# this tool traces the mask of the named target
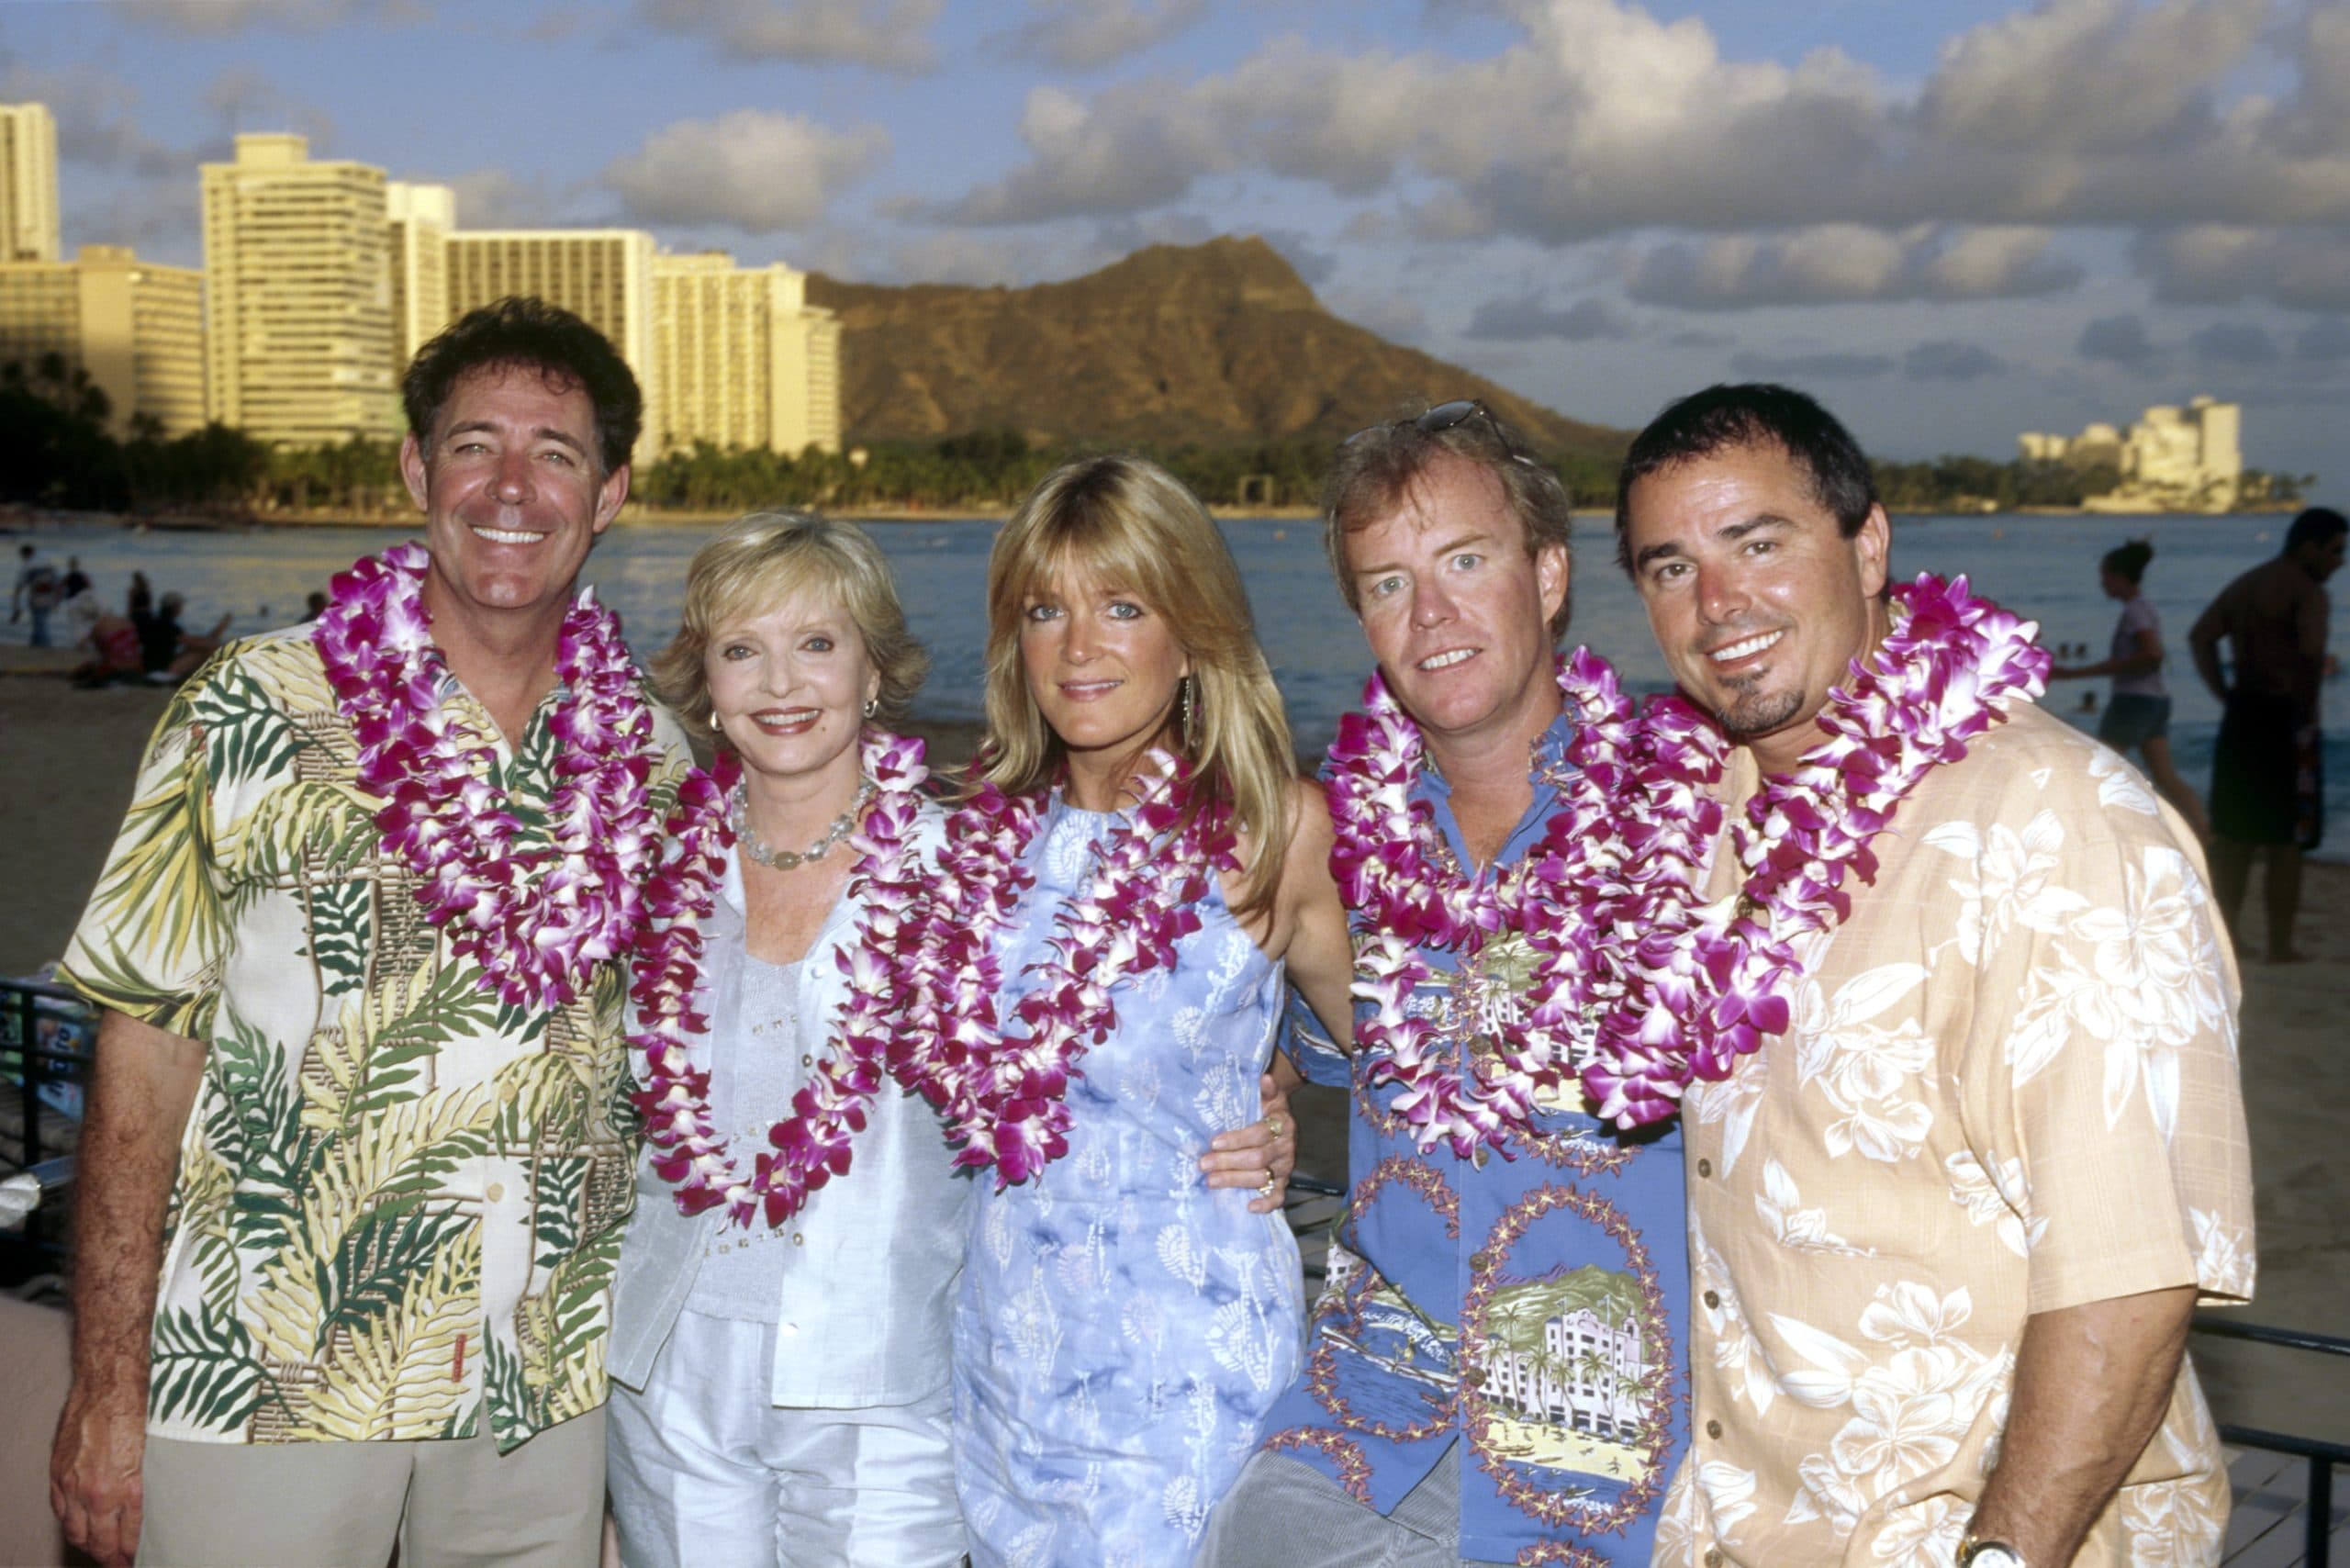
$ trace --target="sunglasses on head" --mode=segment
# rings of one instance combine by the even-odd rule
[[[1355,432],[1340,444],[1349,444],[1377,431],[1410,426],[1424,434],[1434,435],[1459,426],[1473,417],[1483,416],[1494,424],[1493,417],[1480,398],[1451,400],[1433,406],[1416,417],[1376,424]]]
[[[1350,435],[1341,445],[1348,445],[1376,432],[1408,426],[1426,435],[1435,435],[1457,427],[1472,418],[1483,417],[1514,461],[1538,469],[1541,466],[1536,460],[1515,449],[1516,442],[1480,398],[1449,400],[1431,407],[1417,416],[1368,427]]]

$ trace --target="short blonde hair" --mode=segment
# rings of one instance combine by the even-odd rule
[[[890,568],[879,547],[856,524],[805,512],[771,510],[748,513],[699,550],[689,565],[681,625],[673,641],[650,661],[653,686],[691,732],[704,740],[719,741],[704,663],[711,639],[721,625],[750,610],[774,607],[806,590],[831,594],[846,610],[879,678],[876,721],[893,725],[901,720],[928,671],[928,656],[908,632]]]
[[[1078,460],[1049,475],[1022,505],[996,539],[989,565],[986,704],[990,737],[982,777],[1015,794],[1052,782],[1065,753],[1029,689],[1019,645],[1026,599],[1064,572],[1134,593],[1167,620],[1192,665],[1198,720],[1195,742],[1187,747],[1179,731],[1171,739],[1204,788],[1196,799],[1226,801],[1256,842],[1236,913],[1246,915],[1270,905],[1290,841],[1295,761],[1285,709],[1257,638],[1240,573],[1214,524],[1196,498],[1168,472],[1138,455],[1116,454]]]

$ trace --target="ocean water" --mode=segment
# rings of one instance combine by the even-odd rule
[[[2174,707],[2172,742],[2185,777],[2206,789],[2219,707],[2191,669],[2184,635],[2210,597],[2232,577],[2277,553],[2288,518],[2260,517],[2054,518],[2022,516],[1900,518],[1895,525],[1896,571],[1969,575],[1977,590],[2041,622],[2044,642],[2088,644],[2087,663],[2105,658],[2119,608],[2098,589],[2097,561],[2129,537],[2150,537],[2157,551],[2143,588],[2161,615]],[[106,597],[119,604],[133,569],[144,570],[158,594],[176,589],[189,600],[183,622],[199,630],[225,612],[234,632],[257,631],[298,618],[307,595],[356,556],[409,535],[407,530],[262,529],[240,532],[132,532],[115,527],[44,528],[33,537],[53,559],[76,554]],[[1326,566],[1318,526],[1311,521],[1231,518],[1224,521],[1302,749],[1327,745],[1340,714],[1358,700],[1370,656]],[[976,720],[981,713],[984,573],[994,528],[981,521],[877,522],[870,529],[895,565],[912,630],[932,652],[934,670],[917,707],[930,717]],[[591,555],[585,576],[621,615],[637,648],[648,654],[676,629],[687,560],[713,529],[666,526],[616,527]],[[1568,641],[1586,643],[1615,663],[1632,689],[1663,689],[1670,680],[1630,584],[1614,563],[1612,531],[1605,519],[1581,519],[1575,526],[1574,616]],[[2324,689],[2330,835],[2322,857],[2350,859],[2350,684],[2335,677]],[[2106,700],[2102,681],[2058,683],[2048,703],[2093,730],[2096,716],[2076,711],[2086,692]],[[2349,610],[2335,618],[2332,651],[2343,652]],[[26,626],[0,627],[0,639],[22,641]]]

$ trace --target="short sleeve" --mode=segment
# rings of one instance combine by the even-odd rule
[[[99,1006],[115,1010],[172,1033],[200,1038],[207,1028],[229,925],[212,837],[213,804],[201,728],[195,721],[198,682],[192,681],[176,694],[149,744],[128,812],[59,970],[58,979]]]
[[[2167,817],[2085,793],[2077,802],[2041,799],[2030,828],[2042,852],[2046,879],[2027,916],[1986,944],[1976,977],[1976,1034],[1967,1069],[2005,1109],[1985,1119],[2004,1148],[1976,1148],[1987,1170],[2019,1169],[2029,1246],[2030,1312],[2038,1313],[2193,1282],[2205,1302],[2248,1301],[2254,1276],[2252,1188],[2237,1058],[2238,980],[2210,900],[2199,854],[2173,835]]]
[[[1343,1089],[1351,1081],[1351,1062],[1347,1054],[1335,1044],[1298,988],[1290,986],[1277,1045],[1309,1082]]]

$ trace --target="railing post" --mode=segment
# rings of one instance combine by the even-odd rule
[[[2332,1462],[2322,1456],[2311,1456],[2309,1462],[2305,1526],[2305,1568],[2326,1568],[2329,1562],[2332,1507]]]

